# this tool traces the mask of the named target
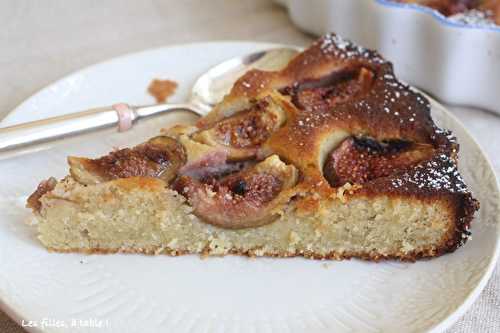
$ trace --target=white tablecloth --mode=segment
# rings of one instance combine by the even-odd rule
[[[48,84],[77,69],[121,54],[178,43],[213,40],[251,40],[306,45],[313,39],[300,32],[292,25],[283,9],[266,0],[106,0],[66,1],[62,0],[42,1],[17,0],[0,2],[0,114],[1,118],[26,98]],[[448,332],[500,332],[500,274],[498,268],[478,300],[466,314]],[[479,110],[452,108],[455,113],[469,128],[491,159],[498,175],[500,171],[500,154],[498,141],[500,137],[500,117]],[[25,331],[0,311],[0,333],[16,333]]]

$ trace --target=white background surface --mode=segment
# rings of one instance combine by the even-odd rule
[[[26,98],[49,83],[77,69],[111,57],[148,48],[195,41],[234,39],[254,40],[305,45],[312,39],[301,33],[292,26],[282,9],[266,1],[164,1],[72,1],[22,1],[0,2],[0,21],[2,25],[0,32],[0,77],[2,81],[0,88],[0,118]],[[468,313],[449,332],[499,332],[500,323],[477,319],[498,317],[500,306],[500,277],[497,270],[486,289]],[[453,108],[454,112],[466,125],[488,154],[498,175],[500,171],[500,154],[498,142],[500,129],[500,117],[478,110],[459,108]],[[0,313],[0,332],[23,332],[11,321]]]

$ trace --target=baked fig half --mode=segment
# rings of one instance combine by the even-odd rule
[[[281,91],[284,95],[290,95],[293,103],[299,108],[305,110],[309,108],[320,107],[324,108],[333,107],[337,104],[341,104],[358,97],[367,94],[371,89],[375,81],[375,72],[368,68],[359,66],[352,68],[344,68],[335,71],[319,79],[302,81],[293,86],[282,88]]]
[[[70,174],[77,181],[82,184],[88,185],[100,183],[114,179],[140,176],[160,178],[169,184],[174,179],[179,169],[183,166],[186,161],[186,154],[184,148],[176,139],[166,136],[157,136],[133,148],[127,148],[114,151],[105,156],[95,159],[76,157],[68,157],[68,162],[70,166]]]
[[[213,179],[202,181],[186,176],[178,178],[173,184],[173,188],[186,197],[189,203],[194,208],[194,214],[206,222],[221,228],[238,229],[261,226],[272,222],[279,217],[279,213],[285,203],[289,201],[294,191],[290,189],[298,182],[298,172],[295,167],[284,163],[274,154],[261,162],[243,171],[229,175],[220,179]]]
[[[435,150],[432,145],[414,143],[401,140],[397,140],[377,141],[371,138],[365,137],[349,137],[342,142],[339,146],[331,151],[327,157],[323,170],[323,174],[331,186],[336,187],[341,186],[348,182],[352,184],[361,184],[380,177],[388,176],[407,169],[419,163],[432,157]]]
[[[193,140],[212,146],[222,148],[228,151],[228,159],[232,161],[254,158],[259,148],[271,135],[275,131],[285,123],[286,119],[286,101],[281,97],[267,96],[257,101],[253,102],[251,106],[228,117],[212,125],[208,128],[200,130],[192,135]]]

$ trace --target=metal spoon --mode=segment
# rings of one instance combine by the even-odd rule
[[[167,112],[182,110],[191,112],[201,116],[207,114],[215,104],[221,101],[224,95],[228,93],[235,81],[250,69],[276,70],[285,66],[293,56],[297,55],[298,49],[290,48],[276,48],[257,52],[225,61],[213,67],[197,79],[192,89],[189,102],[181,104],[160,104],[144,106],[133,106],[123,103],[114,104],[113,106],[93,109],[56,117],[0,128],[0,153],[26,147],[32,145],[107,127],[118,125],[118,129],[122,131],[130,129],[137,120]]]

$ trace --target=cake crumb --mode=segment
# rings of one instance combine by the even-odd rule
[[[175,81],[172,81],[167,79],[163,80],[159,79],[154,79],[148,87],[149,94],[155,98],[157,103],[163,103],[167,101],[167,98],[173,95],[178,85]]]

